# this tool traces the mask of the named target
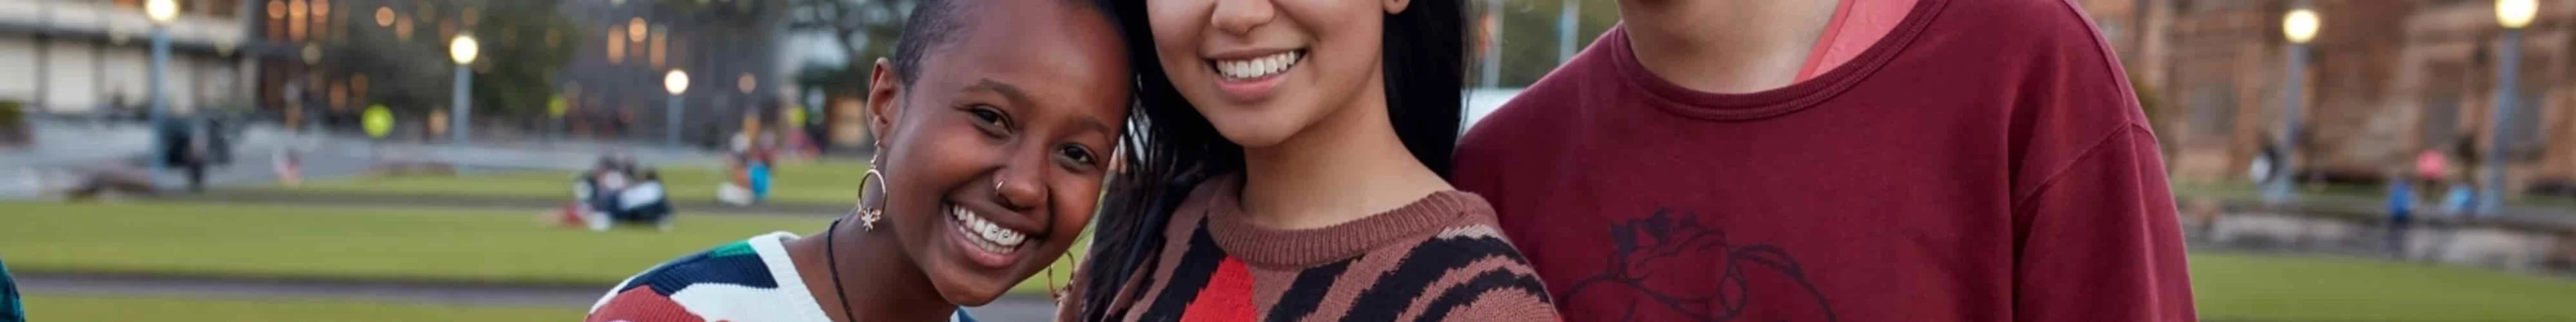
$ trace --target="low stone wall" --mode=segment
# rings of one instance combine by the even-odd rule
[[[2227,207],[2186,201],[2183,222],[2191,228],[2189,240],[2202,247],[2352,255],[2516,271],[2576,274],[2576,227],[2555,224],[2553,220],[2504,220],[2485,218],[2429,217],[2403,227],[2392,226],[2382,214],[2356,213],[2348,210],[2249,206]]]

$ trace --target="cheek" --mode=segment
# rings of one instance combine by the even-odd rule
[[[1291,20],[1316,43],[1316,49],[1308,54],[1316,57],[1313,61],[1324,65],[1332,71],[1325,78],[1337,79],[1331,83],[1357,84],[1352,78],[1375,74],[1373,68],[1382,56],[1383,24],[1386,14],[1377,1],[1315,0],[1283,0],[1278,2],[1284,19]]]
[[[978,137],[971,133],[956,133],[958,129],[937,124],[916,124],[892,148],[884,174],[895,183],[886,190],[894,194],[889,196],[906,214],[935,214],[937,205],[951,188],[973,175],[971,165],[976,163],[975,149],[984,145],[973,140]]]
[[[1274,5],[1286,19],[1294,19],[1306,26],[1330,28],[1334,26],[1342,26],[1364,20],[1369,21],[1381,20],[1386,14],[1379,0],[1273,0]]]
[[[1201,27],[1205,26],[1212,3],[1205,0],[1166,0],[1150,2],[1147,7],[1148,22],[1155,50],[1167,69],[1175,69],[1180,62],[1197,60],[1197,53],[1192,49],[1197,43]]]
[[[1058,203],[1058,208],[1052,211],[1058,215],[1054,230],[1068,232],[1078,232],[1089,225],[1096,213],[1102,190],[1099,182],[1077,182],[1069,185],[1071,189],[1067,189]],[[1079,236],[1077,234],[1064,234],[1054,238],[1068,240]]]
[[[1386,15],[1379,1],[1333,0],[1274,0],[1282,20],[1292,20],[1300,28],[1323,41],[1339,41],[1334,38],[1346,38],[1354,34],[1376,35],[1381,32],[1380,27]]]

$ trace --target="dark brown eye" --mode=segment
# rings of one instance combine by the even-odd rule
[[[1008,116],[997,108],[987,105],[978,105],[967,106],[966,111],[972,115],[976,121],[978,128],[983,129],[989,133],[998,136],[1008,134],[1010,128]]]
[[[1059,157],[1067,161],[1078,165],[1087,166],[1098,166],[1098,161],[1096,156],[1087,148],[1080,145],[1073,145],[1069,144],[1057,148]]]

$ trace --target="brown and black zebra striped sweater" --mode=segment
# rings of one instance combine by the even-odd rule
[[[1157,261],[1122,288],[1116,308],[1123,308],[1124,321],[1559,321],[1552,302],[1529,264],[1495,227],[1494,212],[1486,201],[1472,193],[1449,191],[1435,193],[1401,208],[1330,227],[1302,230],[1274,230],[1255,226],[1237,203],[1241,176],[1229,176],[1204,182],[1173,214]]]

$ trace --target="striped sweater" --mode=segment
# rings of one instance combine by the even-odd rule
[[[1529,264],[1494,227],[1494,212],[1483,199],[1471,193],[1452,191],[1435,193],[1401,208],[1330,227],[1302,230],[1276,230],[1254,226],[1238,204],[1239,176],[1213,179],[1197,188],[1173,215],[1150,271],[1136,271],[1112,307],[1123,313],[1123,321],[1558,321],[1551,299]]]
[[[815,299],[785,247],[785,243],[801,237],[785,232],[773,232],[734,242],[658,265],[624,281],[597,300],[585,321],[596,322],[832,322],[823,305]],[[959,310],[950,316],[949,322],[976,322],[965,310]]]

